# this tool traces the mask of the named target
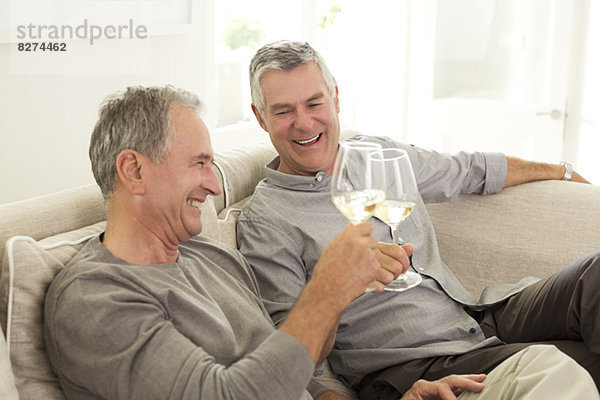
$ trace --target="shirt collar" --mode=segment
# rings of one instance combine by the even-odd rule
[[[329,187],[331,176],[322,171],[318,172],[315,176],[307,176],[287,174],[277,171],[277,169],[280,163],[280,156],[277,156],[264,167],[266,180],[270,184],[290,189],[308,191],[320,191]]]

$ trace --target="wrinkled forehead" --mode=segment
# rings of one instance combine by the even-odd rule
[[[304,101],[318,94],[329,94],[329,90],[318,65],[314,62],[310,62],[299,66],[288,71],[273,69],[267,72],[261,77],[260,83],[264,98],[265,106],[271,105],[275,103],[286,103],[291,102]]]

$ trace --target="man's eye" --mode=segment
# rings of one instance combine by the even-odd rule
[[[283,115],[289,113],[289,111],[280,111],[276,113],[274,114],[276,115]]]
[[[313,103],[309,104],[309,107],[314,107],[324,104],[322,103]]]

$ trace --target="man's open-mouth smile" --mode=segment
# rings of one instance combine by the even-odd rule
[[[310,145],[317,142],[321,137],[323,133],[319,133],[319,134],[309,139],[301,141],[297,140],[293,140],[294,143],[304,146],[306,145]]]
[[[202,203],[202,201],[195,199],[188,199],[187,202],[189,205],[198,209],[201,209]]]

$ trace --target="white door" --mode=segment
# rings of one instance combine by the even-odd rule
[[[561,159],[565,115],[571,22],[573,9],[572,0],[418,0],[412,2],[411,17],[407,119],[407,138],[409,142],[448,152],[463,150],[503,151],[507,154],[533,160],[555,162]]]

